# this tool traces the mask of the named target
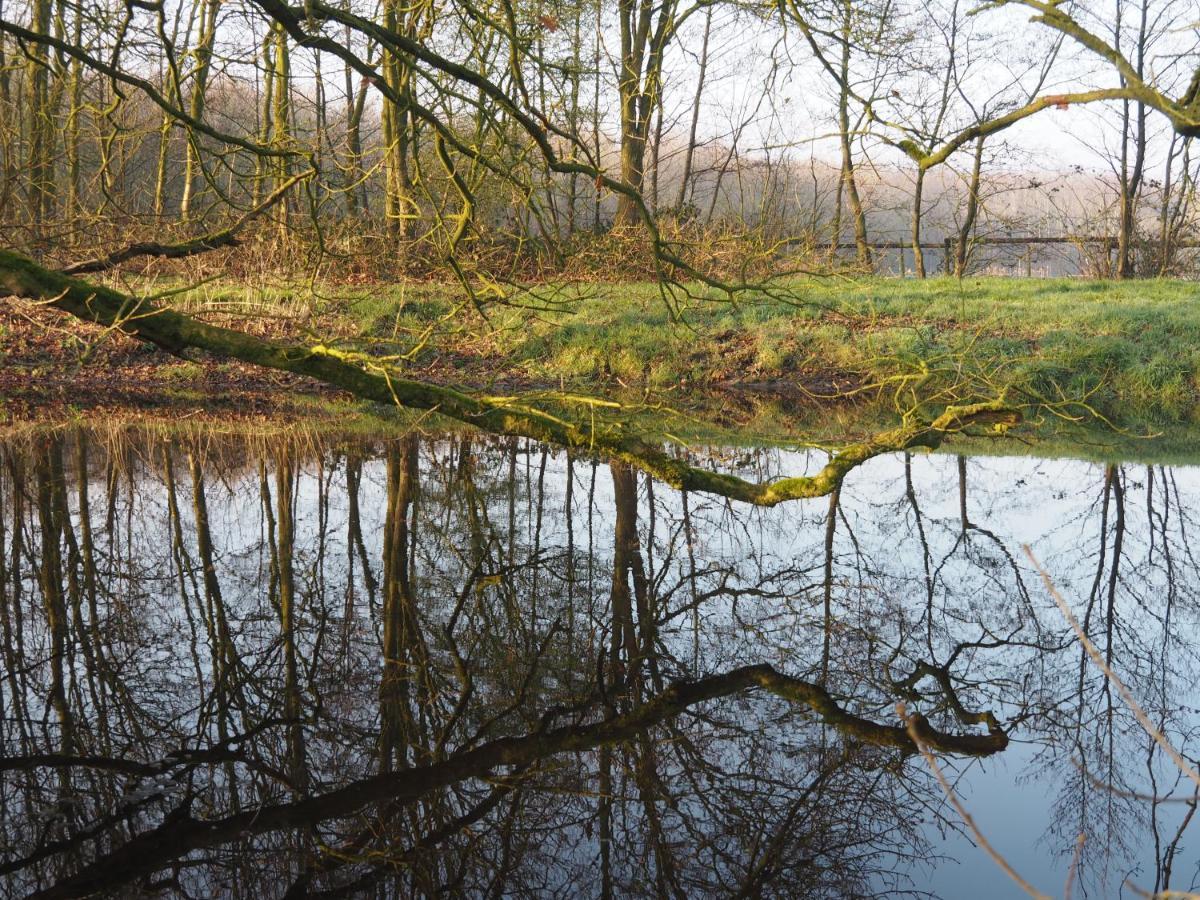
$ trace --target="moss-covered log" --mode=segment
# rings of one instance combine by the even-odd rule
[[[429,410],[492,433],[522,436],[625,461],[679,489],[709,493],[761,506],[770,506],[789,500],[828,495],[853,468],[878,455],[917,448],[937,448],[947,436],[971,426],[988,425],[1002,429],[1020,421],[1019,413],[997,401],[949,407],[932,421],[914,419],[840,451],[815,475],[758,483],[692,466],[631,432],[620,423],[589,417],[589,421],[574,421],[521,402],[519,398],[486,396],[401,377],[393,370],[360,361],[324,345],[281,344],[210,324],[118,291],[46,269],[17,254],[0,249],[0,293],[44,301],[83,320],[114,328],[174,353],[195,350],[260,366],[310,377],[368,400],[418,410]]]

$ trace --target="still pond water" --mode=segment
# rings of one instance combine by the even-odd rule
[[[437,437],[321,442],[92,437],[66,433],[0,443],[0,896],[357,897],[1021,896],[974,840],[921,756],[906,750],[896,702],[922,714],[949,750],[936,758],[981,831],[1025,879],[1050,896],[1118,897],[1200,884],[1200,828],[1191,817],[1195,786],[1158,750],[1102,673],[1088,659],[1021,548],[1029,543],[1097,646],[1169,739],[1190,759],[1199,753],[1200,469],[942,454],[880,457],[852,473],[837,496],[764,510],[673,490],[636,472],[521,441]],[[815,471],[824,453],[744,450],[704,455],[708,465],[758,479]]]

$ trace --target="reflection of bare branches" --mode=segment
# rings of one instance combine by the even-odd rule
[[[1180,770],[1200,788],[1200,776],[1191,765],[1174,747],[1153,723],[1129,690],[1112,669],[1081,627],[1066,602],[1058,591],[1048,573],[1037,560],[1029,546],[1025,545],[1023,549],[1041,576],[1052,598],[1078,638],[1091,660],[1112,684],[1144,730],[1171,759]]]
[[[585,750],[629,739],[699,703],[758,687],[786,699],[806,704],[832,726],[858,740],[912,752],[919,747],[931,747],[946,752],[975,755],[993,754],[1008,745],[1002,730],[985,736],[946,734],[935,729],[919,715],[913,715],[903,728],[875,723],[846,712],[820,686],[789,677],[767,665],[749,666],[690,682],[679,682],[624,714],[593,725],[567,726],[518,737],[500,738],[432,764],[369,777],[337,789],[212,820],[201,820],[180,813],[156,828],[136,836],[51,887],[31,895],[41,899],[79,897],[109,889],[158,870],[172,859],[249,835],[309,828],[323,821],[349,816],[368,806],[389,800],[414,801],[436,790],[468,779],[484,777],[504,766],[522,767],[555,754]]]
[[[897,704],[897,712],[929,768],[933,773],[946,796],[975,838],[979,845],[998,866],[1027,894],[1037,900],[1049,900],[1049,897],[1032,887],[991,844],[979,829],[975,822],[961,802],[927,746],[920,729],[918,718],[908,714],[903,704]]]
[[[953,684],[949,669],[958,653],[957,649],[951,657],[951,661],[944,666],[933,665],[923,660],[918,660],[912,673],[904,679],[893,682],[893,686],[897,691],[914,698],[917,697],[916,686],[922,678],[928,676],[934,679],[959,721],[965,724],[985,724],[991,730],[1000,728],[992,712],[988,711],[971,712],[964,707]]]

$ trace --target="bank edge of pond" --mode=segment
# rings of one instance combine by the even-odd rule
[[[0,423],[0,441],[37,438],[55,432],[84,429],[103,440],[150,436],[184,441],[217,438],[250,444],[288,439],[303,448],[349,447],[364,441],[383,441],[414,433],[430,436],[481,434],[463,423],[432,413],[382,407],[359,401],[306,397],[287,415],[225,416],[221,413],[172,416],[106,409],[99,416],[83,412]],[[755,449],[836,449],[896,425],[897,417],[877,404],[858,404],[823,410],[788,411],[766,402],[750,417],[731,423],[712,417],[712,410],[685,412],[652,408],[630,411],[627,425],[650,439],[703,453]],[[1200,422],[1157,424],[1131,421],[1117,427],[1094,421],[1085,424],[1045,419],[1020,426],[1011,435],[954,436],[934,453],[981,457],[1014,456],[1155,465],[1200,465]],[[492,435],[482,435],[486,441],[504,440]]]
[[[863,282],[808,285],[802,305],[767,299],[737,306],[702,304],[685,309],[686,327],[670,323],[656,287],[645,285],[604,285],[580,296],[570,311],[540,317],[524,329],[509,328],[499,319],[487,333],[464,330],[411,373],[445,383],[473,384],[512,394],[553,386],[585,394],[626,398],[629,428],[689,447],[839,446],[894,425],[894,416],[874,402],[821,399],[855,386],[940,361],[962,364],[1004,386],[1051,396],[1083,397],[1119,424],[1115,429],[1095,420],[1084,426],[1048,416],[1009,438],[957,439],[942,451],[970,454],[1030,454],[1094,459],[1184,463],[1200,461],[1200,419],[1195,396],[1200,364],[1200,310],[1194,285],[1169,280],[1129,283],[987,279],[973,281],[870,279]],[[309,381],[220,360],[181,361],[111,333],[98,344],[50,319],[58,314],[34,304],[0,320],[0,424],[104,422],[270,434],[284,425],[313,433],[385,434],[412,427],[441,432],[463,427],[432,416],[379,411]],[[343,315],[353,314],[365,331],[378,330],[383,319],[415,325],[443,312],[438,286],[426,286],[412,295],[377,291],[365,310],[343,295]],[[803,335],[808,355],[762,353],[763,341],[779,347]],[[287,331],[286,320],[249,318],[232,326]],[[663,372],[674,372],[678,382],[658,385]]]

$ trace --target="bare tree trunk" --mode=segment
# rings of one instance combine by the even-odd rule
[[[0,186],[0,220],[8,220],[12,215],[11,204],[13,195],[17,188],[20,165],[19,160],[20,128],[19,113],[13,101],[12,70],[8,61],[6,50],[6,39],[0,39],[0,153],[3,157],[2,171],[3,175],[3,182]]]
[[[648,106],[647,100],[638,89],[639,73],[633,69],[631,62],[623,62],[620,91],[621,105],[620,180],[640,193],[643,187],[646,140],[646,124],[643,112]],[[615,224],[622,226],[636,225],[639,220],[637,205],[632,198],[622,194],[618,197]]]
[[[366,100],[368,82],[364,77],[355,89],[352,69],[347,65],[344,71],[346,99],[346,135],[347,157],[344,186],[346,197],[347,213],[352,217],[356,217],[361,207],[366,210],[367,200],[362,183],[364,176],[362,165],[362,147],[361,126]],[[350,38],[349,28],[347,27],[347,44]],[[368,51],[367,60],[371,62],[371,55]]]
[[[1191,167],[1191,138],[1173,138],[1171,148],[1166,158],[1163,191],[1160,215],[1159,262],[1159,276],[1164,277],[1172,271],[1175,262],[1176,244],[1180,229],[1187,222],[1194,191]],[[1176,159],[1179,159],[1180,181],[1178,187],[1175,186],[1174,168]]]
[[[922,207],[924,181],[926,172],[925,168],[919,168],[916,177],[911,218],[911,239],[914,261],[914,270],[917,277],[922,279],[926,278],[926,272],[921,244]]]
[[[36,42],[25,49],[29,59],[27,66],[27,104],[28,153],[27,164],[29,191],[28,210],[34,238],[40,240],[47,219],[53,210],[53,123],[49,100],[49,69],[48,52],[45,44]],[[50,0],[33,0],[31,12],[32,31],[41,36],[50,33],[51,13]]]
[[[273,110],[273,92],[276,86],[276,80],[273,76],[274,66],[273,54],[274,44],[274,26],[270,26],[262,39],[261,52],[263,82],[259,98],[258,113],[259,117],[258,130],[258,140],[260,144],[267,144],[271,137]],[[267,193],[267,182],[270,170],[270,162],[266,156],[257,155],[255,159],[255,176],[253,198],[255,205],[259,204]]]
[[[594,145],[595,164],[598,170],[604,170],[600,112],[600,65],[602,41],[603,4],[597,1],[595,22],[593,63],[594,69],[592,119],[592,134]],[[595,184],[595,203],[593,213],[593,231],[599,233],[601,226],[602,186],[598,178]]]
[[[840,84],[838,103],[838,122],[841,151],[841,177],[849,204],[854,230],[858,264],[864,268],[870,268],[872,264],[871,251],[868,241],[866,221],[855,176],[849,118],[849,89],[851,41],[852,5],[848,0],[843,4],[843,28],[841,37]]]
[[[580,101],[582,82],[582,33],[583,9],[582,4],[575,4],[573,12],[572,48],[571,69],[569,77],[570,87],[568,115],[568,126],[573,140],[583,143],[580,134],[581,114]],[[578,226],[578,208],[580,193],[580,181],[578,173],[571,173],[568,178],[567,193],[567,236],[574,236]]]
[[[621,125],[620,168],[621,180],[640,194],[644,185],[645,158],[652,114],[661,101],[663,51],[676,26],[677,0],[667,0],[657,5],[649,0],[618,0],[621,62],[618,83]],[[635,198],[623,194],[619,196],[615,223],[624,226],[636,225],[640,219],[639,204]]]
[[[973,159],[972,170],[968,186],[968,192],[965,216],[960,229],[955,251],[954,273],[957,278],[964,278],[968,257],[968,251],[978,213],[982,160],[985,139],[981,136],[976,142]]]
[[[274,26],[274,52],[269,76],[272,80],[269,135],[272,148],[280,150],[290,147],[292,143],[290,82],[291,78],[290,55],[287,32],[280,26]],[[290,176],[290,166],[287,156],[274,158],[271,164],[273,178],[272,191],[280,190]],[[286,199],[280,206],[281,229],[286,230],[289,206]]]
[[[709,5],[706,14],[696,85],[692,108],[692,113],[686,150],[676,206],[677,214],[682,215],[688,200],[691,184],[702,98],[708,62],[709,45],[713,14],[713,7]]]
[[[660,162],[664,123],[663,119],[664,115],[663,105],[658,102],[655,118],[656,122],[651,150],[651,181],[648,204],[652,213],[657,215],[660,191]]]
[[[216,31],[217,17],[221,0],[205,0],[201,12],[199,33],[193,55],[192,83],[188,103],[188,114],[195,120],[202,121],[205,109],[207,86]],[[193,133],[187,134],[183,191],[180,203],[180,220],[186,223],[191,219],[193,202],[200,185],[200,177],[203,173],[199,137]]]
[[[67,208],[71,216],[78,216],[81,211],[81,159],[80,118],[83,107],[83,88],[82,63],[76,58],[71,58],[69,76],[70,84],[70,103],[66,131],[68,170],[68,195]],[[82,30],[83,16],[77,8],[74,12],[72,39],[75,46],[83,46]]]
[[[1146,153],[1146,106],[1140,102],[1134,104],[1135,112],[1131,123],[1131,101],[1125,100],[1122,104],[1121,156],[1119,178],[1119,220],[1117,240],[1117,277],[1123,279],[1133,277],[1135,270],[1133,246],[1137,209],[1143,179]],[[1148,0],[1142,0],[1135,60],[1135,67],[1139,78],[1143,73],[1147,38]],[[1119,51],[1121,46],[1122,0],[1117,1],[1115,45]],[[1133,143],[1133,160],[1131,169],[1129,157],[1131,135]]]
[[[412,115],[408,105],[411,88],[411,67],[409,61],[402,58],[393,51],[384,49],[383,54],[383,70],[385,82],[402,99],[402,103],[384,102],[383,111],[384,157],[386,175],[385,212],[388,232],[393,241],[405,241],[415,233],[416,203],[413,194],[414,185],[410,168],[410,156],[413,150]],[[413,38],[418,34],[418,23],[412,18],[420,14],[420,7],[401,5],[400,0],[386,0],[384,7],[384,27]]]

